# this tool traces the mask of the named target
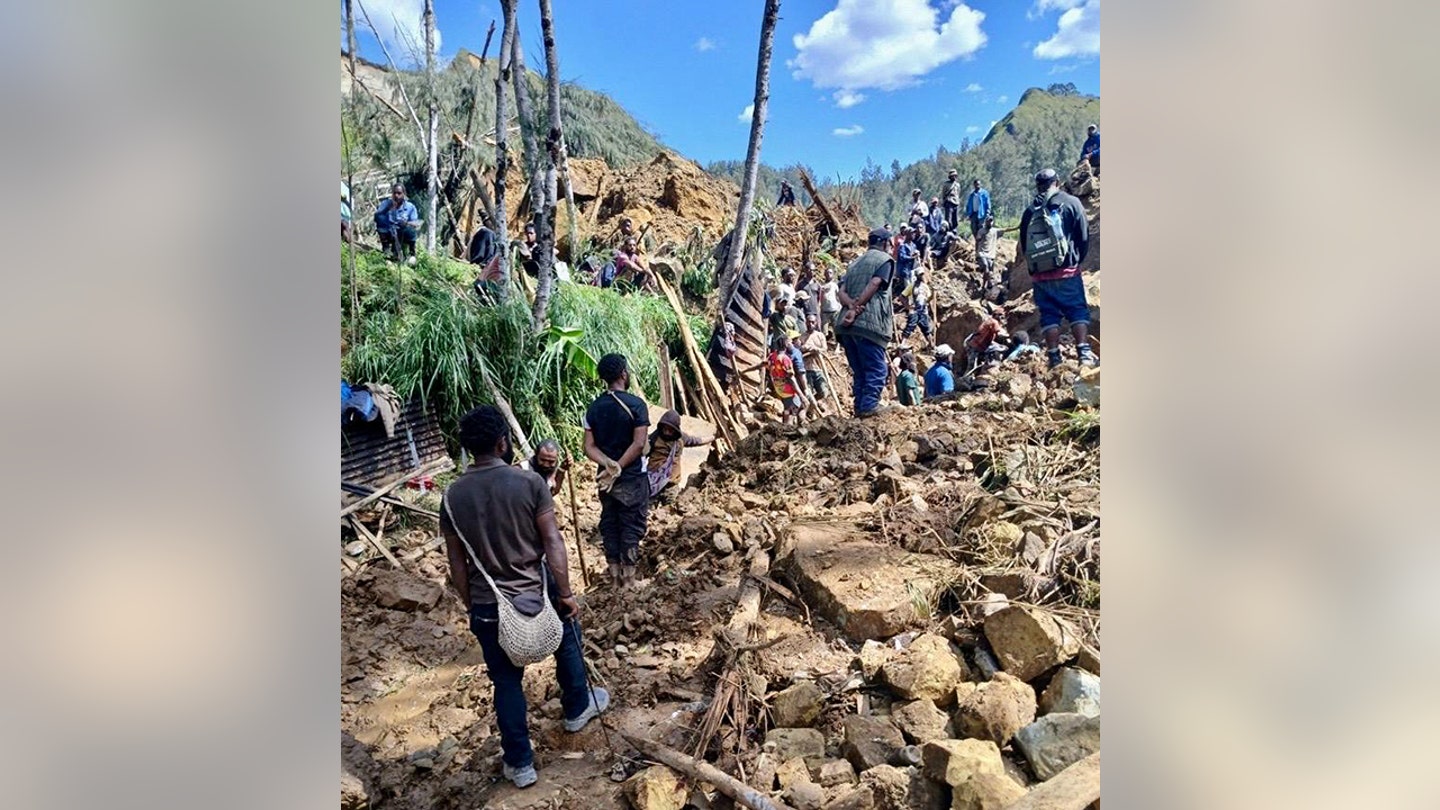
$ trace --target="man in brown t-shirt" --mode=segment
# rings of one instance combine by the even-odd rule
[[[439,521],[447,546],[452,583],[469,612],[471,628],[481,645],[488,675],[495,689],[494,700],[502,747],[504,776],[519,787],[527,787],[537,780],[526,718],[527,707],[522,685],[524,669],[514,665],[500,646],[496,594],[484,576],[488,574],[495,586],[522,614],[535,615],[542,609],[542,586],[564,621],[563,641],[554,655],[567,731],[574,733],[609,706],[609,694],[602,688],[589,686],[582,657],[578,615],[581,609],[571,590],[565,549],[557,525],[549,487],[538,474],[511,465],[514,455],[507,422],[497,408],[487,405],[468,412],[460,422],[460,442],[474,458],[472,466],[445,491]]]

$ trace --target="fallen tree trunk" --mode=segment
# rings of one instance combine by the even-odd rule
[[[724,773],[713,765],[668,748],[654,741],[622,732],[621,737],[644,755],[693,779],[711,783],[722,793],[741,805],[752,810],[793,810],[789,806],[772,799],[741,781]]]
[[[802,168],[798,173],[805,190],[832,229],[834,236],[838,237],[842,235],[843,231],[837,219],[827,206],[817,190],[807,172]]]

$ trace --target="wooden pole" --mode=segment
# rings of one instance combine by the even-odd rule
[[[731,448],[738,446],[738,428],[730,418],[730,414],[723,404],[723,391],[690,332],[687,319],[675,293],[663,276],[658,274],[653,274],[662,292],[678,318],[680,334],[692,364],[696,369],[699,385],[699,394],[707,401],[715,415],[718,428]]]
[[[351,515],[346,518],[355,532],[373,546],[397,569],[402,568],[401,564],[394,556],[358,519]]]
[[[694,779],[711,783],[722,793],[750,810],[792,810],[789,806],[770,798],[763,793],[726,774],[710,764],[664,746],[657,742],[621,731],[620,736],[643,755]]]
[[[843,406],[839,400],[835,382],[836,376],[824,352],[820,352],[818,355],[822,369],[827,377],[828,387],[829,391],[837,409],[837,415],[843,413]]]
[[[674,387],[679,397],[683,412],[690,415],[694,415],[692,408],[686,395],[683,379],[676,369],[672,367],[670,371],[671,377],[671,383]]]
[[[578,517],[578,505],[574,482],[574,473],[573,468],[566,475],[572,518],[572,525],[583,582],[586,588],[589,589],[588,569],[585,562],[583,547]]]
[[[668,347],[662,343],[660,350],[661,377],[662,381],[660,394],[661,394],[662,405],[667,411],[674,410],[674,398],[672,386],[673,376]]]
[[[518,422],[508,401],[500,391],[498,387],[488,375],[482,375],[496,405],[505,417],[520,446],[519,450],[527,457],[533,454],[533,449],[525,433]]]

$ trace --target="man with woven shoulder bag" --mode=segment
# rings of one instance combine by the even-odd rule
[[[635,588],[639,545],[646,532],[649,502],[649,484],[642,457],[649,425],[648,404],[628,392],[630,377],[626,356],[612,353],[600,358],[597,371],[608,388],[588,407],[583,420],[585,454],[598,465],[597,480],[601,505],[600,532],[612,583]]]
[[[526,717],[527,707],[522,685],[525,666],[554,656],[567,732],[577,732],[610,705],[607,690],[589,685],[582,656],[578,616],[581,610],[570,585],[566,552],[557,525],[549,486],[538,474],[512,465],[514,454],[507,421],[496,407],[486,404],[467,413],[460,421],[460,441],[475,461],[444,493],[439,517],[451,567],[451,581],[469,612],[471,629],[481,645],[487,673],[493,685],[496,716],[501,738],[504,777],[522,789],[538,781]]]

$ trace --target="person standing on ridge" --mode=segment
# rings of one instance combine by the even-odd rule
[[[983,221],[991,215],[990,193],[982,187],[979,179],[975,178],[972,184],[973,188],[967,198],[965,206],[965,213],[969,220],[971,228],[972,239],[977,238]]]
[[[853,374],[853,390],[855,415],[862,418],[874,415],[880,407],[880,396],[889,375],[886,349],[894,335],[894,320],[890,292],[894,260],[885,250],[892,235],[882,228],[869,233],[867,251],[849,265],[838,291],[843,310],[834,328]]]
[[[1082,147],[1080,162],[1089,161],[1094,176],[1098,177],[1100,168],[1100,136],[1096,124],[1090,124],[1087,128],[1087,137]]]
[[[497,592],[525,616],[535,616],[543,609],[545,596],[563,620],[563,636],[554,658],[566,733],[575,733],[610,706],[608,690],[589,685],[580,646],[579,606],[569,580],[567,554],[556,521],[552,498],[541,477],[511,463],[515,457],[507,422],[495,405],[485,405],[468,412],[460,421],[460,442],[474,458],[470,467],[444,491],[438,521],[446,543],[451,583],[468,613],[471,630],[480,644],[487,674],[493,685],[496,722],[500,732],[503,776],[521,789],[538,781],[528,727],[526,698],[522,685],[525,669],[515,665],[501,646]]]
[[[1099,362],[1088,341],[1089,310],[1079,266],[1088,254],[1088,225],[1082,203],[1076,198],[1060,189],[1056,170],[1047,168],[1035,175],[1036,194],[1022,215],[1019,230],[1019,253],[1025,256],[1034,287],[1034,300],[1040,316],[1040,326],[1046,345],[1048,367],[1054,368],[1062,362],[1058,339],[1062,320],[1069,319],[1076,346],[1078,358],[1082,366],[1095,366]]]
[[[958,178],[958,171],[952,168],[948,173],[948,177],[942,188],[941,195],[943,202],[945,221],[951,231],[958,230],[958,216],[961,200],[961,188]]]
[[[796,202],[793,189],[787,180],[781,179],[779,197],[776,204],[777,207],[786,205],[795,206]]]
[[[648,527],[649,485],[642,462],[649,424],[648,407],[645,402],[628,391],[631,379],[625,355],[611,353],[601,357],[597,372],[608,388],[590,404],[583,418],[585,455],[600,467],[597,477],[601,507],[599,527],[612,584],[635,587],[639,547]]]

